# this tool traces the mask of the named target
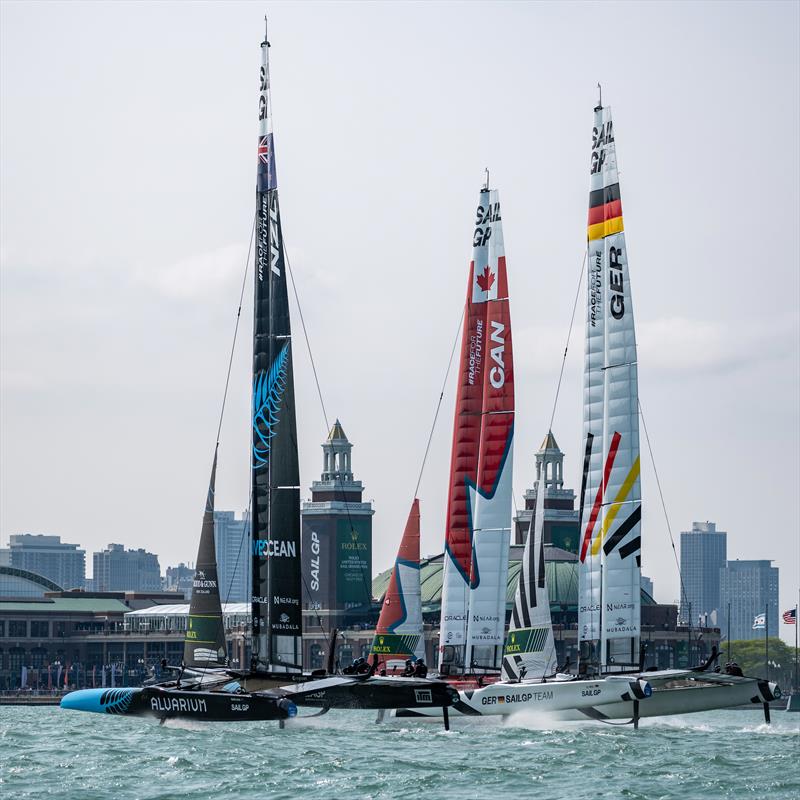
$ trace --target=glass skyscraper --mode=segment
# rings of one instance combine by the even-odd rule
[[[722,633],[727,635],[727,622],[725,618],[730,607],[730,640],[762,639],[765,637],[765,629],[753,629],[753,623],[756,616],[766,613],[770,638],[779,636],[778,608],[779,570],[768,560],[736,560],[727,562],[727,566],[720,571],[720,600],[723,614]]]
[[[691,531],[681,532],[680,566],[685,595],[681,597],[681,622],[694,626],[717,627],[721,624],[720,603],[720,570],[726,566],[727,552],[727,533],[716,529],[715,522],[693,522]]]

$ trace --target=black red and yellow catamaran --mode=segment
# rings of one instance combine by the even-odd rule
[[[141,688],[112,690],[94,689],[73,692],[62,701],[63,708],[118,714],[151,714],[160,718],[183,717],[208,720],[285,719],[296,714],[296,706],[308,706],[323,712],[333,708],[360,708],[437,707],[445,712],[458,695],[446,682],[417,677],[389,677],[372,674],[336,675],[320,670],[308,675],[303,673],[300,491],[293,372],[293,354],[285,253],[278,194],[270,92],[269,47],[266,35],[261,47],[258,115],[252,391],[251,503],[252,537],[252,660],[248,670],[228,669],[214,548],[213,502],[216,467],[216,450],[205,511],[182,668],[175,680]]]

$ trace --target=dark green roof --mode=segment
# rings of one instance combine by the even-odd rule
[[[578,599],[578,560],[549,560],[545,559],[545,573],[551,609],[576,611]],[[440,606],[442,590],[443,554],[420,560],[420,578],[423,612],[430,613]],[[506,600],[509,608],[513,603],[521,566],[520,560],[510,560],[508,578]],[[391,569],[378,574],[373,580],[372,587],[373,596],[381,600],[388,586],[391,573]],[[641,598],[642,605],[655,605],[655,600],[642,589]]]
[[[49,613],[124,613],[131,610],[127,605],[118,599],[110,598],[74,598],[55,597],[28,601],[6,601],[0,600],[0,615],[4,612]]]

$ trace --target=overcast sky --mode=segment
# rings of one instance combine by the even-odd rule
[[[375,506],[374,571],[391,564],[408,511],[464,299],[477,194],[487,165],[502,202],[514,340],[517,416],[514,483],[517,501],[534,480],[533,455],[546,433],[584,248],[592,110],[602,81],[604,103],[613,107],[639,347],[640,395],[674,535],[708,519],[728,532],[728,558],[770,558],[781,568],[781,611],[795,604],[800,580],[798,226],[800,217],[798,3],[351,3],[269,3],[276,156],[284,229],[328,413],[340,419],[354,447],[353,468]],[[194,560],[233,326],[254,208],[257,82],[264,3],[2,3],[0,144],[2,336],[0,546],[15,532],[50,532],[93,551],[113,541],[156,551],[163,566]],[[217,508],[241,510],[247,505],[251,313],[246,308],[222,439]],[[678,577],[649,456],[643,441],[643,566],[661,603],[678,599]],[[442,549],[453,409],[452,374],[420,491],[424,554]],[[554,423],[569,487],[580,488],[582,325],[579,310]],[[294,349],[302,482],[319,478],[326,429],[302,339]]]

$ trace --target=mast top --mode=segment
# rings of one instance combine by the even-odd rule
[[[264,40],[261,45],[263,47],[269,47],[270,45],[268,39],[268,22],[266,14],[264,17],[265,27],[265,31]]]
[[[484,184],[481,191],[484,192],[488,192],[489,190],[489,167],[485,168],[485,179]]]
[[[603,107],[602,102],[602,86],[598,81],[597,86],[599,94],[598,99],[598,103],[594,110],[597,111],[602,110]]]

